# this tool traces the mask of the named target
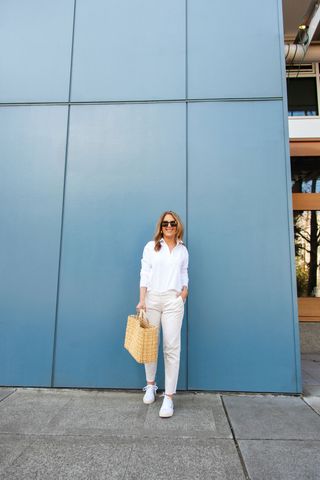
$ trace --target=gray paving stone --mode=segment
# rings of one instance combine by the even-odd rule
[[[304,398],[310,396],[320,396],[320,385],[307,385],[309,386],[304,386],[303,391],[303,396]]]
[[[124,480],[202,480],[206,479],[223,480],[244,480],[245,478],[239,458],[234,444],[232,440],[222,439],[207,439],[205,442],[198,439],[173,439],[169,437],[166,439],[145,439],[135,443],[129,465]]]
[[[302,370],[302,381],[303,385],[316,385],[319,383],[317,379],[312,376],[309,372]]]
[[[0,433],[21,433],[25,434],[40,433],[44,431],[46,425],[69,400],[69,396],[59,392],[44,390],[18,390],[15,393],[0,403]]]
[[[89,396],[87,393],[78,392],[78,394],[73,395],[68,402],[50,422],[46,426],[43,432],[53,434],[92,434],[109,435],[134,434],[142,430],[144,420],[147,413],[147,408],[142,402],[142,394],[123,392],[91,392]]]
[[[159,417],[159,412],[163,398],[158,398],[157,401],[148,407],[146,418],[144,425],[144,433],[149,433],[153,435],[163,436],[167,434],[171,436],[182,436],[220,438],[232,438],[231,432],[223,407],[220,396],[212,394],[200,394],[179,394],[174,397],[175,412],[173,417],[169,419],[163,419]]]
[[[0,475],[0,480],[17,480],[28,479],[51,480],[86,480],[90,479],[99,480],[112,480],[123,479],[133,446],[129,442],[124,440],[120,442],[115,439],[111,438],[80,436],[68,436],[62,437],[58,436],[44,437],[36,439],[30,446],[23,451],[21,455],[2,471]]]
[[[320,383],[320,364],[317,360],[317,362],[313,361],[304,361],[302,367],[302,371],[307,373],[318,380],[318,383]]]
[[[309,378],[309,382],[307,383],[310,383],[314,385],[319,385],[320,383],[320,372],[317,372],[311,369],[309,370],[308,370],[307,374]],[[303,375],[303,381],[304,379],[305,374],[303,371],[302,377]],[[311,378],[313,380],[313,384],[311,380]]]
[[[301,359],[302,361],[307,360],[313,360],[320,361],[320,353],[305,353],[301,355]]]
[[[251,480],[319,480],[320,476],[320,445],[319,441],[273,440],[240,440],[239,445]]]
[[[14,393],[15,389],[4,388],[0,387],[0,402],[4,399],[10,395]]]
[[[237,439],[290,439],[313,440],[320,440],[320,418],[302,399],[297,397],[265,396],[231,396],[223,395],[224,402]]]
[[[0,435],[0,474],[3,473],[6,468],[13,463],[16,458],[29,446],[35,441],[35,437],[21,436],[12,434]]]
[[[310,355],[308,356],[302,360],[302,365],[318,366],[320,362],[320,356]]]
[[[306,396],[305,398],[304,396],[304,401],[309,405],[311,406],[313,410],[315,410],[320,416],[320,397],[318,396]]]

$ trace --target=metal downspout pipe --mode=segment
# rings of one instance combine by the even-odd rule
[[[307,48],[307,50],[305,46],[298,44],[285,44],[285,56],[286,64],[308,64],[320,62],[320,45],[312,45]]]

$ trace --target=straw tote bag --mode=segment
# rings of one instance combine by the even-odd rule
[[[132,356],[138,363],[147,363],[156,362],[158,351],[158,327],[149,324],[144,310],[140,310],[139,315],[129,315],[127,322],[124,346]]]

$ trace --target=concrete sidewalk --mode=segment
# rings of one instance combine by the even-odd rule
[[[161,399],[148,406],[142,403],[143,392],[41,389],[0,389],[0,479],[79,480],[85,479],[176,480],[198,479],[233,480],[251,479],[256,480],[295,480],[320,479],[320,398],[287,396],[198,393],[178,393],[175,399],[175,415],[170,419],[161,419],[158,415]]]

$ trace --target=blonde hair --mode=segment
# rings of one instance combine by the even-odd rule
[[[155,245],[154,247],[155,251],[159,251],[161,248],[161,244],[160,242],[163,236],[162,231],[162,224],[163,220],[167,214],[170,214],[174,219],[177,223],[176,232],[175,238],[176,242],[183,241],[184,227],[180,218],[178,214],[172,211],[164,211],[166,212],[162,213],[157,223],[154,237]]]

